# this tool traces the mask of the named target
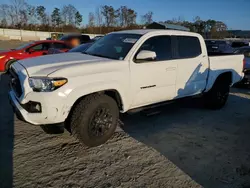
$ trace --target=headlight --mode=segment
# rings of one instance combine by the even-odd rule
[[[50,92],[55,90],[59,88],[68,82],[66,78],[57,78],[39,77],[32,77],[30,78],[29,79],[29,84],[33,91],[40,92]]]
[[[5,56],[6,55],[2,55],[1,57],[0,55],[0,59],[4,58]]]

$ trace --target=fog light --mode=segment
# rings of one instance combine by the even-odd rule
[[[41,112],[41,108],[40,104],[36,104],[35,107],[35,109],[39,112]]]
[[[23,108],[27,111],[31,113],[38,113],[42,112],[42,108],[40,103],[38,102],[30,101],[27,103],[22,105]]]

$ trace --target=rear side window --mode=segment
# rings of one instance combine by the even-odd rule
[[[141,51],[144,50],[154,51],[156,54],[156,61],[170,60],[172,58],[171,37],[169,36],[156,36],[154,37],[153,37],[144,42],[143,44],[140,48],[136,55]]]
[[[201,47],[199,39],[197,37],[183,36],[177,36],[177,42],[178,54],[179,58],[191,58],[199,56],[201,53]]]
[[[50,43],[40,43],[42,44],[38,44],[33,46],[28,49],[28,50],[31,49],[35,51],[47,51],[50,47]]]

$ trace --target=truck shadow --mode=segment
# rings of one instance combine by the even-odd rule
[[[227,106],[220,110],[214,111],[204,109],[201,103],[200,99],[188,99],[177,101],[174,103],[153,110],[159,115],[145,117],[145,115],[139,114],[130,115],[123,118],[124,125],[123,129],[133,138],[156,150],[172,162],[195,181],[204,187],[218,187],[218,188],[231,186],[236,187],[241,187],[246,185],[250,185],[250,144],[250,125],[249,127],[250,118],[249,114],[250,108],[250,100],[246,98],[241,97],[243,93],[250,96],[250,92],[234,89],[232,89]],[[214,71],[200,73],[200,64],[194,71],[188,80],[185,86],[177,91],[178,96],[176,98],[195,93],[200,86],[204,85],[204,80],[208,74],[215,75],[220,72]],[[235,71],[230,69],[236,79],[241,77]],[[208,86],[213,84],[208,82]],[[152,112],[149,114],[156,114]]]
[[[3,188],[7,188],[12,187],[13,183],[13,158],[14,136],[14,114],[11,105],[9,104],[8,95],[8,91],[9,87],[8,85],[9,81],[9,77],[5,74],[0,74],[0,187]]]
[[[250,185],[250,136],[250,128],[249,124],[250,120],[249,114],[250,108],[250,100],[237,96],[238,90],[233,89],[234,94],[230,95],[228,105],[224,108],[217,111],[212,111],[199,108],[199,103],[194,103],[190,101],[172,104],[156,109],[160,114],[147,117],[141,114],[130,115],[123,118],[124,124],[124,131],[137,140],[154,149],[163,155],[194,180],[201,185],[205,187],[225,187],[233,185],[237,187],[244,185]]]

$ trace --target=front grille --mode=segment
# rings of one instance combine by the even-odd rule
[[[11,78],[11,82],[10,80],[11,87],[15,92],[18,98],[19,97],[22,95],[22,89],[20,81],[18,76],[13,68],[11,66],[9,73],[10,71]]]

